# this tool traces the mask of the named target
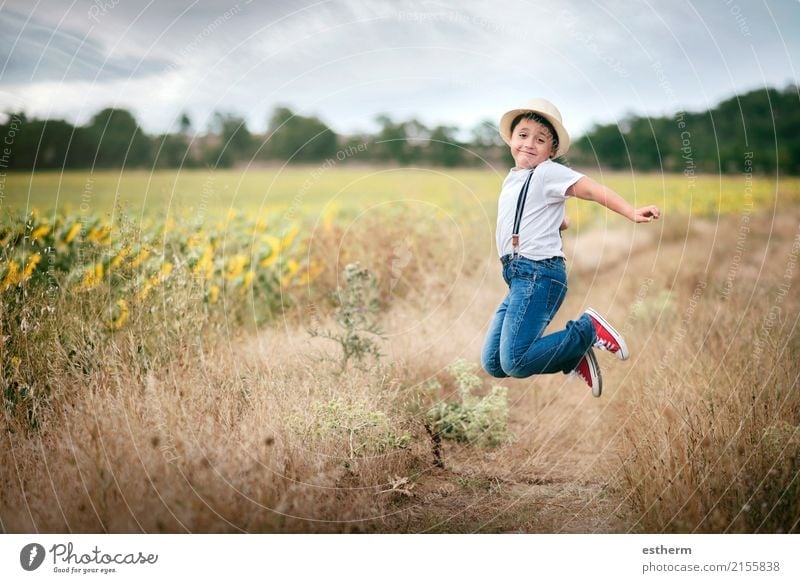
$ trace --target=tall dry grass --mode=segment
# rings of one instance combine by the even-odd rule
[[[637,341],[646,346],[649,358],[638,361],[635,372],[627,380],[629,397],[619,415],[624,428],[616,483],[623,505],[629,510],[629,530],[646,532],[769,533],[797,532],[800,527],[800,300],[797,292],[800,227],[795,209],[776,215],[731,217],[716,226],[706,224],[685,230],[690,233],[677,280],[669,294],[646,292],[638,301]],[[699,240],[713,244],[705,251]]]

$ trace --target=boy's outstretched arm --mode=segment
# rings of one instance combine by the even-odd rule
[[[567,190],[567,194],[582,199],[596,202],[636,223],[643,222],[649,222],[660,217],[660,212],[657,206],[653,205],[637,208],[633,207],[617,193],[585,176],[580,179]]]

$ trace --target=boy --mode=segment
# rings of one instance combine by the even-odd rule
[[[567,290],[565,262],[559,230],[565,223],[564,206],[568,196],[597,202],[635,222],[649,222],[660,217],[660,210],[652,205],[635,209],[618,194],[583,175],[552,160],[568,151],[570,140],[559,111],[551,102],[536,98],[525,107],[506,112],[500,120],[500,133],[510,148],[515,163],[505,180],[499,197],[496,242],[504,279],[510,290],[495,314],[485,340],[481,358],[484,369],[492,376],[524,378],[534,374],[571,373],[583,378],[597,398],[602,394],[602,379],[592,346],[608,350],[623,360],[629,356],[623,337],[591,307],[577,320],[568,322],[565,329],[546,336],[541,336],[560,307]]]

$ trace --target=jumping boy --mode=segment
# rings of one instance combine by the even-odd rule
[[[500,132],[516,163],[504,181],[498,203],[496,243],[502,266],[502,275],[510,290],[497,310],[487,333],[481,357],[483,367],[491,376],[525,378],[535,374],[574,373],[587,383],[596,397],[602,394],[602,378],[592,347],[606,349],[624,361],[630,355],[624,339],[600,314],[590,308],[576,320],[568,322],[564,330],[543,336],[544,331],[557,312],[567,292],[566,268],[559,230],[565,223],[565,202],[569,196],[596,202],[634,222],[649,222],[660,217],[660,211],[654,204],[635,209],[618,194],[587,177],[552,160],[568,151],[570,140],[558,109],[546,99],[534,99],[525,107],[505,112],[500,121]]]

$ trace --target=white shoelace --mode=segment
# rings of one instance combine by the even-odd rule
[[[607,340],[598,338],[594,345],[606,350],[612,352],[617,352],[613,344]]]

